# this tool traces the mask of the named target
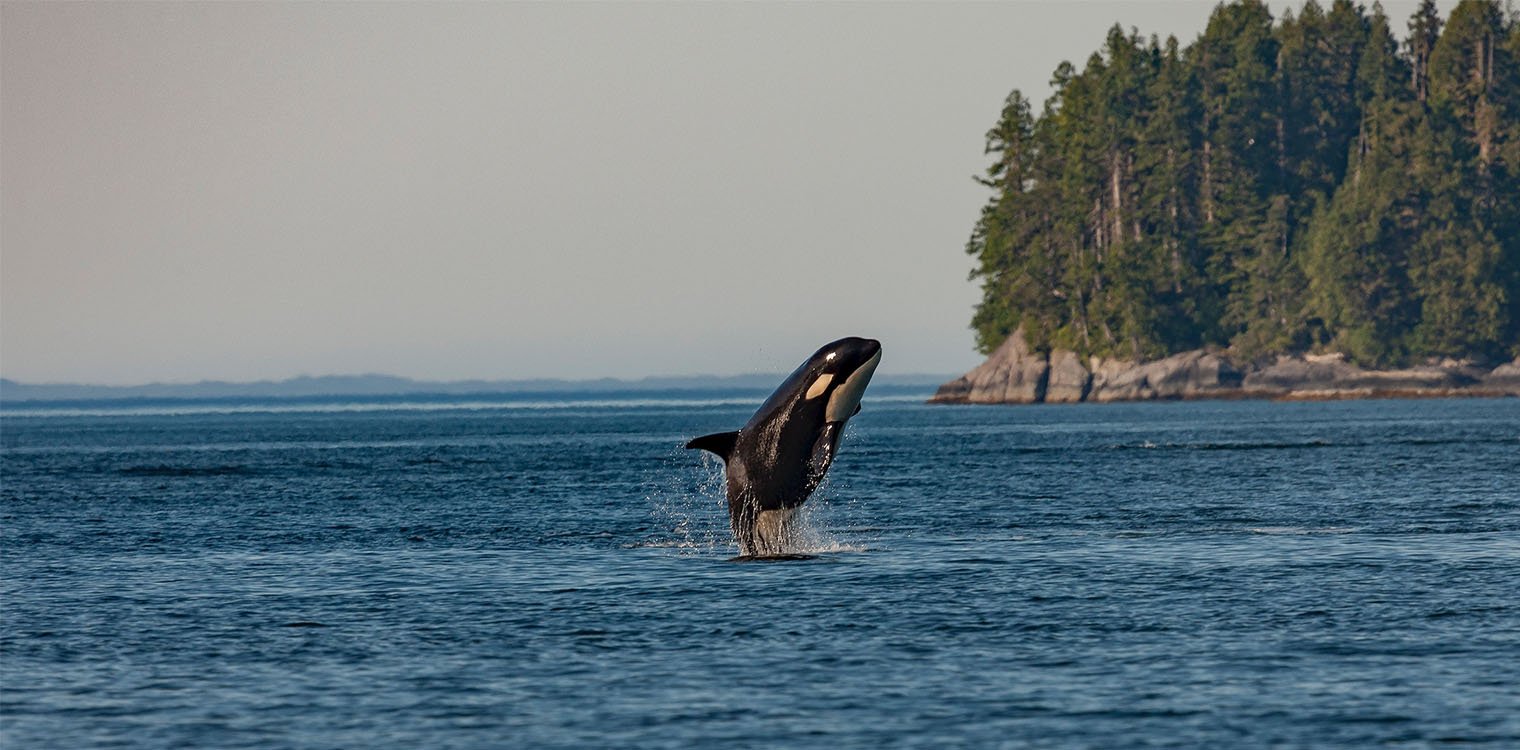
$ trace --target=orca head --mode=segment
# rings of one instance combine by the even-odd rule
[[[825,422],[843,422],[856,413],[863,393],[881,359],[881,344],[874,339],[848,337],[824,345],[803,365],[806,369],[804,400],[823,399]]]

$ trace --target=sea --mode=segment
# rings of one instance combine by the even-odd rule
[[[741,426],[767,394],[747,391],[262,401],[9,403],[0,412],[0,748],[1343,748],[1520,747],[1520,399],[1377,400],[1306,403],[1243,401],[1013,406],[928,406],[925,391],[872,387],[847,432],[827,480],[806,507],[799,559],[740,562],[727,526],[720,461],[681,446],[690,437]]]

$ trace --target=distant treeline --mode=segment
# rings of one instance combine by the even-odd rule
[[[1443,23],[1432,1],[1425,0],[1407,24],[1409,36],[1401,46],[1378,4],[1369,11],[1338,0],[1327,11],[1313,1],[1276,22],[1263,3],[1247,0],[1218,5],[1201,37],[1185,47],[1115,27],[1082,69],[1065,62],[1054,71],[1055,92],[1036,117],[1027,98],[1014,90],[986,144],[994,160],[982,181],[997,192],[984,209],[966,249],[976,257],[985,295],[972,321],[981,350],[990,351],[1021,325],[1035,348],[1070,348],[1084,354],[1146,359],[1204,346],[1228,346],[1243,357],[1306,351],[1339,350],[1363,365],[1397,365],[1432,356],[1494,360],[1520,355],[1520,23],[1497,2],[1463,0]]]

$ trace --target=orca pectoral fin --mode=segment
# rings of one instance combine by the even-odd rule
[[[717,455],[726,462],[733,451],[738,435],[738,431],[731,431],[702,436],[691,440],[683,446],[688,449],[699,449],[708,451]]]
[[[808,479],[810,487],[815,487],[820,483],[831,464],[837,449],[839,441],[843,431],[842,422],[830,422],[825,425],[815,443],[810,457],[808,469]]]

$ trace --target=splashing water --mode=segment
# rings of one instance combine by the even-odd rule
[[[652,537],[632,546],[642,548],[666,548],[688,553],[733,553],[738,550],[728,523],[724,464],[719,458],[702,452],[700,464],[692,464],[689,451],[675,451],[668,455],[660,470],[651,474],[647,481],[646,496],[653,522]],[[831,530],[838,509],[828,490],[829,482],[825,480],[813,497],[796,511],[784,555],[805,555],[867,551],[867,546],[842,540]]]
[[[703,453],[699,464],[693,464],[691,452],[674,448],[662,462],[659,470],[653,472],[646,480],[646,496],[653,521],[653,537],[633,546],[651,548],[670,548],[687,552],[724,551],[734,549],[727,522],[723,466],[721,459]]]
[[[789,542],[787,552],[793,554],[819,554],[849,552],[864,552],[869,548],[863,544],[847,542],[839,538],[833,529],[837,526],[833,522],[838,514],[835,502],[827,491],[827,480],[813,497],[799,509],[795,517],[792,537]]]

